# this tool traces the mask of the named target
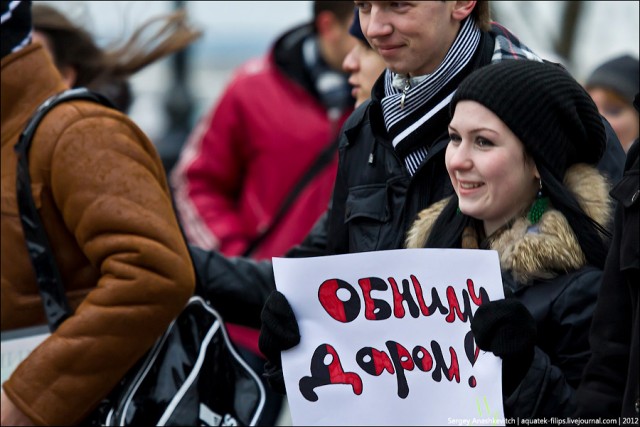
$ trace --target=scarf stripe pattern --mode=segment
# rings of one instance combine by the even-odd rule
[[[395,148],[399,150],[407,138],[426,123],[440,111],[445,111],[449,100],[457,86],[451,88],[449,84],[470,62],[479,44],[481,33],[473,19],[467,18],[464,23],[450,50],[439,67],[433,73],[426,76],[406,91],[393,85],[393,80],[398,78],[397,74],[387,70],[385,76],[385,96],[381,101],[385,125]],[[428,153],[426,147],[422,146],[406,154],[405,163],[408,170],[413,175]],[[401,108],[401,101],[404,94],[404,106]]]

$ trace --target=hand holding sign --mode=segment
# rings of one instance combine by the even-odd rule
[[[290,305],[283,294],[277,291],[273,291],[269,296],[266,301],[261,314],[261,318],[262,324],[259,339],[259,347],[262,353],[267,357],[268,361],[265,371],[266,378],[272,388],[277,392],[281,394],[286,394],[282,371],[281,352],[289,349],[297,345],[300,341],[300,335],[298,325],[294,314]]]
[[[479,307],[471,323],[472,330],[479,348],[486,351],[490,351],[503,359],[503,393],[508,396],[513,392],[526,374],[533,360],[536,337],[536,326],[535,321],[527,309],[522,303],[514,299],[501,299],[503,300],[492,301]]]

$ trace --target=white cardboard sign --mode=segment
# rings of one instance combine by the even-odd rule
[[[470,320],[482,301],[504,298],[498,258],[496,251],[452,249],[404,249],[300,259],[273,258],[273,266],[277,289],[286,296],[296,316],[301,336],[300,345],[282,353],[283,370],[293,425],[450,425],[464,423],[479,425],[504,425],[501,385],[501,359],[477,349],[470,330]]]

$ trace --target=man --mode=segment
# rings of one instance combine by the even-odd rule
[[[284,255],[287,250],[301,242],[326,208],[330,198],[337,167],[337,139],[340,128],[353,109],[354,102],[346,74],[341,71],[342,61],[355,42],[348,32],[353,12],[353,4],[345,1],[314,1],[313,6],[313,21],[289,30],[277,39],[267,55],[249,61],[238,70],[210,113],[203,118],[190,137],[171,176],[176,206],[186,234],[191,243],[207,249],[215,249],[228,256],[245,255],[261,260]],[[261,373],[264,362],[257,345],[259,331],[229,324],[229,334],[247,360]],[[262,421],[265,425],[274,424],[269,409],[272,405],[268,400],[267,411]],[[297,192],[296,185],[304,179],[307,183]],[[288,206],[284,203],[289,198],[293,201]],[[316,173],[306,175],[310,169]]]
[[[489,2],[477,1],[417,2],[357,1],[362,30],[371,46],[384,58],[388,68],[374,86],[371,99],[357,108],[343,127],[339,150],[339,166],[330,207],[302,243],[288,252],[287,257],[318,256],[403,248],[406,230],[420,210],[452,193],[452,186],[445,168],[444,155],[448,140],[448,103],[461,80],[477,68],[502,60],[541,60],[502,26],[489,23]],[[210,279],[207,288],[211,299],[230,304],[228,294],[241,287],[244,280],[252,280],[258,287],[255,295],[242,295],[254,306],[274,289],[272,270],[264,263],[254,264],[245,259],[226,259],[215,253],[209,253]],[[287,330],[288,306],[276,292],[264,308],[260,348],[268,358],[267,373],[274,388],[284,391],[279,363],[279,352],[297,344],[296,333]],[[618,144],[609,125],[608,136]],[[256,316],[245,310],[245,316]]]
[[[346,2],[315,1],[313,22],[289,30],[277,40],[266,56],[251,60],[238,70],[214,107],[201,121],[188,140],[171,178],[177,208],[189,241],[203,248],[215,249],[228,256],[245,254],[264,229],[270,226],[278,209],[294,186],[324,149],[336,139],[341,125],[353,109],[354,100],[351,96],[346,74],[341,71],[342,60],[355,43],[348,31],[354,5]],[[333,160],[307,185],[275,230],[254,247],[250,254],[256,260],[284,254],[291,246],[300,242],[326,208],[332,189],[338,159]]]

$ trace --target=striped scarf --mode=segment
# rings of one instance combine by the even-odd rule
[[[482,33],[472,18],[468,18],[464,22],[461,29],[452,46],[439,67],[431,74],[412,78],[394,73],[387,69],[384,78],[384,97],[381,102],[385,126],[396,151],[404,160],[408,171],[413,176],[428,154],[428,146],[446,130],[449,120],[448,107],[450,100],[461,81],[477,67],[473,59],[479,47]],[[505,59],[520,59],[541,60],[536,55],[502,26],[493,23],[490,35],[495,41],[492,63]]]

